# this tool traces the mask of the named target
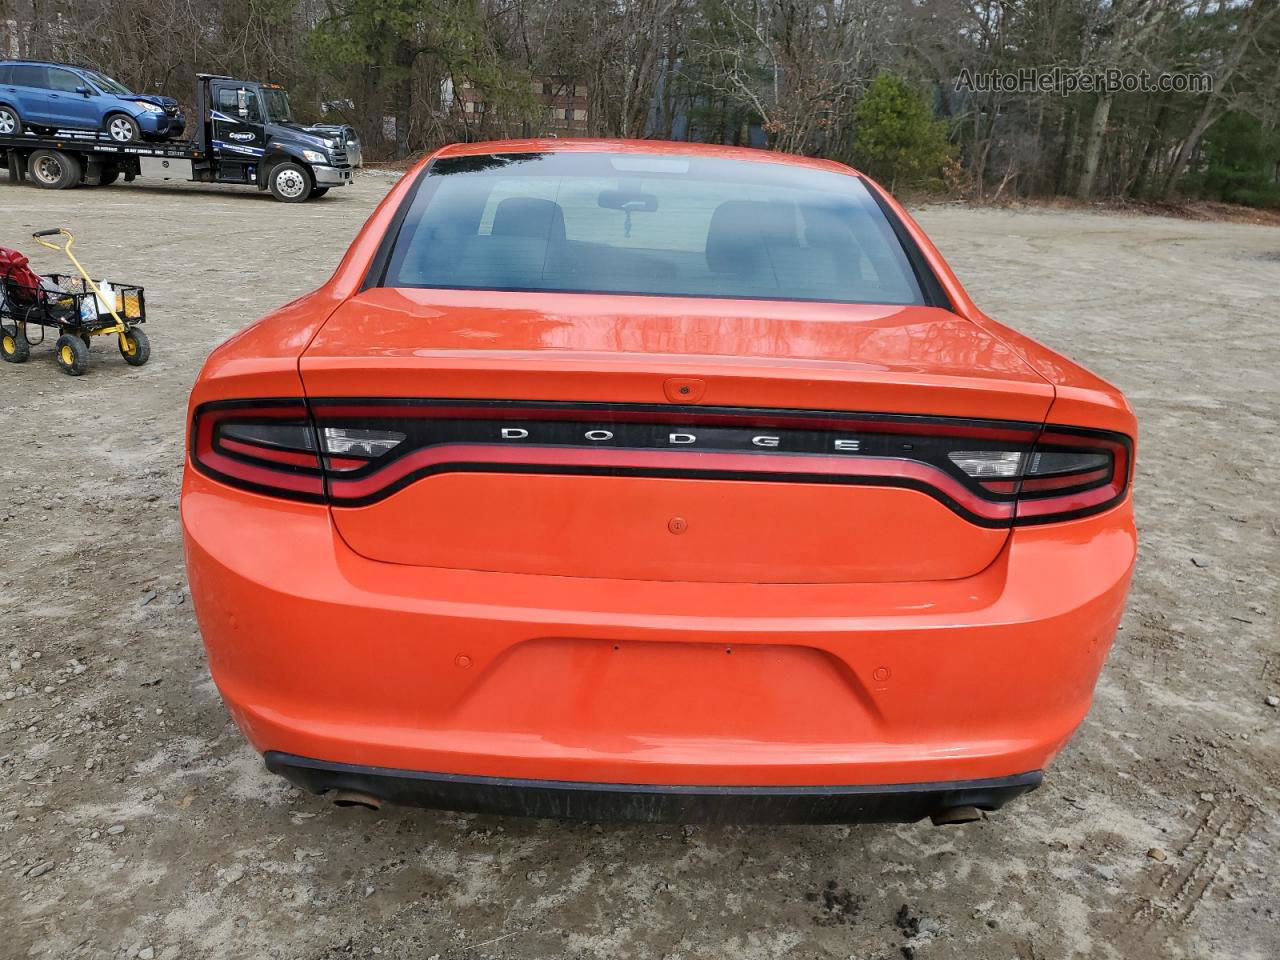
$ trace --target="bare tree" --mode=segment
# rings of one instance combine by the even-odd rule
[[[1280,122],[1280,0],[201,0],[0,0],[0,55],[65,60],[100,69],[137,89],[185,97],[197,70],[276,80],[289,86],[298,113],[312,118],[326,101],[351,101],[344,118],[358,126],[370,158],[411,155],[449,140],[565,132],[564,114],[556,127],[541,84],[583,96],[591,135],[620,137],[675,136],[760,145],[795,153],[845,158],[854,139],[856,108],[876,74],[886,71],[928,88],[958,153],[952,179],[983,195],[1071,192],[1079,196],[1161,194],[1197,188],[1206,160],[1202,146],[1225,117],[1248,116],[1255,130],[1274,130]],[[994,86],[960,92],[956,77],[1053,70],[1199,72],[1213,77],[1213,94],[1164,90],[1076,92]],[[442,94],[466,84],[474,111],[461,114]]]
[[[1177,189],[1179,179],[1205,132],[1215,120],[1244,100],[1247,95],[1233,89],[1232,84],[1246,64],[1246,55],[1252,53],[1270,60],[1269,74],[1274,78],[1277,68],[1277,50],[1260,48],[1259,41],[1269,26],[1275,22],[1280,3],[1275,0],[1250,0],[1240,16],[1235,16],[1238,11],[1228,7],[1226,0],[1219,0],[1218,16],[1230,16],[1235,22],[1234,36],[1211,72],[1213,87],[1187,133],[1179,143],[1165,181],[1164,196],[1169,199]]]

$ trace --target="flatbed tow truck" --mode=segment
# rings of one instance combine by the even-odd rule
[[[305,126],[294,122],[286,90],[276,84],[242,81],[220,75],[198,74],[195,95],[196,135],[191,140],[119,143],[96,131],[28,131],[18,135],[0,136],[0,158],[14,184],[29,179],[38,187],[49,189],[108,185],[121,178],[130,183],[138,177],[199,182],[253,185],[284,202],[302,202],[322,196],[332,187],[349,184],[362,161],[360,142],[351,126],[342,125]]]

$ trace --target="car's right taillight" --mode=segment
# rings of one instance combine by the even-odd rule
[[[1019,488],[1015,524],[1034,524],[1065,520],[1096,513],[1109,508],[1122,500],[1128,487],[1132,466],[1132,444],[1129,438],[1121,434],[1048,425],[1044,428],[1025,467]]]
[[[1013,523],[1021,525],[1045,523],[1073,519],[1102,511],[1120,502],[1127,488],[1132,463],[1131,440],[1120,434],[1050,425],[1044,428],[1030,450],[973,449],[953,450],[947,458],[965,474],[990,493],[1017,498]]]

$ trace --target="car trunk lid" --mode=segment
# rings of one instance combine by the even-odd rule
[[[376,289],[351,298],[325,325],[299,361],[304,383],[328,450],[334,525],[353,550],[375,559],[406,564],[582,577],[723,582],[858,582],[957,578],[974,574],[992,562],[1006,540],[1013,506],[950,467],[946,450],[982,443],[1029,446],[1052,401],[1052,388],[1001,341],[964,319],[937,308],[551,294]]]

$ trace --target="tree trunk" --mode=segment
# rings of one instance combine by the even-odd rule
[[[396,160],[406,159],[410,152],[410,133],[412,117],[413,93],[413,65],[416,58],[414,51],[406,41],[397,44],[396,55],[397,77],[395,83],[394,108],[395,124]]]
[[[1176,190],[1178,181],[1184,171],[1188,161],[1194,152],[1203,134],[1222,113],[1213,99],[1208,99],[1191,130],[1179,146],[1165,181],[1161,197],[1165,200],[1171,200]]]
[[[24,55],[33,59],[45,60],[49,57],[46,28],[46,14],[42,12],[38,0],[31,0],[31,20],[27,34],[26,50]]]
[[[1144,198],[1147,193],[1153,165],[1164,138],[1165,127],[1169,112],[1169,99],[1165,97],[1159,107],[1130,193],[1131,197],[1138,199]]]
[[[1076,195],[1081,199],[1087,199],[1092,196],[1097,175],[1103,142],[1113,101],[1112,94],[1102,94],[1096,103],[1087,142]]]
[[[1046,99],[1042,97],[1037,105],[1036,116],[1032,136],[1038,153],[1042,156],[1044,155],[1044,132],[1046,120]],[[1044,180],[1043,164],[1039,164],[1037,171],[1029,178],[1031,182],[1030,187],[1031,192],[1041,192]]]
[[[1057,166],[1057,171],[1054,193],[1068,193],[1076,171],[1079,148],[1081,115],[1079,108],[1070,108],[1070,124],[1066,130],[1060,160]]]

